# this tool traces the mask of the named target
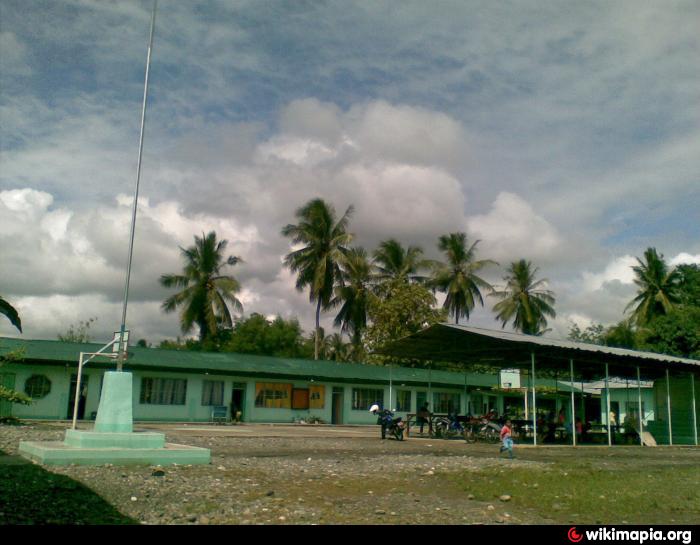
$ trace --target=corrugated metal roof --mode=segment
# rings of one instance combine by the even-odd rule
[[[465,373],[398,367],[386,367],[366,364],[270,357],[233,353],[221,353],[167,350],[155,348],[129,347],[125,370],[154,370],[170,372],[191,372],[230,375],[307,380],[323,380],[335,382],[374,383],[389,383],[390,375],[393,384],[431,384],[435,386],[464,387]],[[84,344],[45,340],[27,340],[7,338],[0,338],[0,354],[24,347],[24,359],[28,363],[70,364],[77,366],[80,352],[97,352],[104,345],[93,343]],[[481,375],[469,374],[469,386],[492,386],[498,383],[497,375]],[[104,358],[90,361],[89,367],[113,367],[114,363]]]
[[[655,353],[578,342],[552,339],[546,337],[527,335],[510,332],[484,329],[475,327],[451,324],[439,324],[452,328],[481,335],[488,336],[497,339],[541,346],[556,347],[571,350],[578,350],[633,358],[666,362],[673,362],[700,366],[700,361],[696,360]]]
[[[515,367],[527,370],[530,366],[530,354],[535,354],[538,369],[547,368],[567,374],[569,370],[569,360],[574,360],[576,375],[588,379],[599,379],[605,364],[609,364],[610,374],[622,377],[636,377],[636,367],[643,369],[647,377],[651,378],[661,370],[669,369],[686,372],[700,370],[700,361],[653,353],[548,338],[460,325],[442,323],[434,325],[381,348],[377,353],[399,357],[408,357],[416,359],[458,362],[467,365],[474,363],[485,364],[503,368]]]

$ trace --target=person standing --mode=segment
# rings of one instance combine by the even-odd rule
[[[423,435],[424,424],[428,423],[429,413],[428,407],[429,405],[426,400],[421,406],[417,414],[416,423],[420,425],[420,434]]]
[[[500,436],[502,443],[499,453],[500,454],[506,451],[509,453],[509,458],[513,460],[513,451],[512,428],[512,424],[509,418],[502,427],[500,432]]]

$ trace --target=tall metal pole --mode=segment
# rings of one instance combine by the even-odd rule
[[[123,341],[125,331],[129,285],[132,261],[133,248],[139,187],[141,169],[143,145],[148,86],[155,22],[157,4],[157,0],[154,0],[151,22],[149,42],[147,56],[143,99],[142,108],[136,181],[132,209],[132,213],[127,268],[124,291],[123,306],[120,330],[120,339],[119,356],[117,360],[117,370],[121,371],[123,367],[123,363],[126,357],[126,347]]]
[[[576,431],[575,408],[574,380],[573,365],[573,359],[570,359],[570,376],[571,398],[571,425],[573,441],[573,446],[576,446]]]
[[[667,400],[668,423],[669,439],[669,444],[673,446],[672,427],[671,404],[670,395],[670,381],[669,372],[666,368],[666,378]]]
[[[612,442],[612,432],[610,415],[611,409],[610,399],[609,382],[609,367],[607,362],[605,365],[606,379],[605,377],[606,400],[608,431],[608,445],[611,446]]]
[[[531,361],[532,381],[533,413],[533,433],[534,445],[537,446],[537,421],[536,398],[536,389],[535,384],[536,380],[535,373],[535,357],[534,352],[531,352]]]
[[[698,431],[697,420],[696,401],[695,396],[694,375],[691,370],[690,377],[691,375],[691,395],[692,395],[691,399],[693,418],[694,442],[697,447],[698,443]]]

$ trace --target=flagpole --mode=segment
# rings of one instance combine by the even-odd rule
[[[126,351],[125,332],[128,296],[130,276],[131,271],[137,207],[142,159],[143,145],[148,87],[155,23],[157,0],[154,0],[151,22],[146,67],[142,109],[136,181],[133,200],[127,268],[124,291],[122,315],[121,319],[119,355],[117,361],[117,370],[122,371],[123,363],[126,358]]]

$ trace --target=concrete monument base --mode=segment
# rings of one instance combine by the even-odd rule
[[[143,432],[133,432],[132,409],[132,374],[123,372],[106,372],[104,378],[103,388],[94,431],[67,429],[64,442],[20,442],[19,454],[33,461],[47,465],[102,465],[106,464],[121,465],[137,464],[160,465],[178,464],[182,465],[199,464],[209,464],[211,460],[210,449],[165,443],[165,435],[161,433]]]

